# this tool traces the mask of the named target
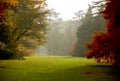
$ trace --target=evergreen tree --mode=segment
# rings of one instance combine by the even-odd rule
[[[100,30],[98,31],[104,31],[104,24],[105,24],[104,20],[98,12],[96,12],[95,14],[94,9],[96,9],[100,7],[100,8],[103,7],[96,4],[92,6],[90,4],[88,10],[85,16],[86,17],[83,17],[82,21],[79,23],[83,22],[82,23],[80,27],[78,27],[77,34],[77,40],[76,47],[74,53],[73,57],[74,56],[85,56],[85,53],[87,49],[85,45],[85,42],[92,40],[91,36],[93,32]]]

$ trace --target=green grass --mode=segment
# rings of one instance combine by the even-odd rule
[[[93,59],[89,59],[91,60],[85,58],[71,57],[53,56],[35,56],[33,57],[26,57],[26,60],[0,60],[0,81],[119,81],[119,76],[116,71],[118,70],[114,68],[109,65],[97,65]]]

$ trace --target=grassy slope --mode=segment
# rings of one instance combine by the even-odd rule
[[[8,60],[10,61],[4,60],[0,60],[0,81],[119,81],[118,78],[118,76],[115,71],[112,67],[108,65],[104,66],[100,65],[95,65],[97,64],[93,61],[95,60],[89,60],[84,58],[70,57],[66,57],[48,56],[40,56],[38,57],[27,57],[26,60]]]

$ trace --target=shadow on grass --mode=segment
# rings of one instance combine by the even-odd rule
[[[116,68],[112,67],[114,66],[108,65],[87,65],[89,66],[84,66],[76,67],[68,69],[65,69],[61,71],[62,70],[55,71],[54,73],[56,74],[57,73],[62,75],[58,77],[63,77],[64,75],[64,78],[69,77],[70,77],[74,80],[72,81],[78,81],[76,80],[81,81],[120,81],[120,76],[119,78],[120,74],[120,69]]]
[[[120,80],[120,67],[115,67],[111,65],[101,65],[101,64],[100,65],[89,65],[88,67],[91,67],[91,68],[100,68],[101,69],[101,72],[114,76],[119,81]],[[103,69],[104,69],[104,70]],[[103,71],[102,71],[103,70]]]
[[[2,66],[0,66],[1,70],[2,68],[6,68],[8,67]]]
[[[117,76],[113,73],[110,72],[118,71],[116,69],[111,66],[107,65],[89,65],[87,66],[83,66],[75,67],[67,69],[58,70],[51,72],[41,72],[37,71],[33,72],[32,71],[24,72],[20,72],[22,71],[16,72],[17,71],[11,72],[13,71],[6,73],[8,72],[2,72],[4,73],[0,74],[0,81],[120,81],[119,78],[119,76]]]
[[[111,65],[89,65],[89,67],[104,67],[109,68],[113,68],[113,66]]]

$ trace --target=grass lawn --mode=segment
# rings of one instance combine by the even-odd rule
[[[114,68],[109,65],[100,65],[96,64],[94,60],[92,59],[81,58],[75,57],[71,57],[53,56],[35,56],[33,57],[26,57],[26,60],[0,60],[0,81],[120,81],[119,76],[119,70],[116,68]]]

